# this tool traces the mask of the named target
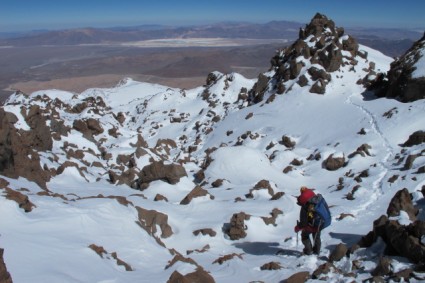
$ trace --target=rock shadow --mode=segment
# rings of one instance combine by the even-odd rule
[[[281,248],[279,243],[275,242],[246,242],[242,243],[237,243],[233,245],[236,247],[242,249],[245,253],[253,255],[280,255],[299,256],[303,253],[302,252],[294,250],[284,249]]]

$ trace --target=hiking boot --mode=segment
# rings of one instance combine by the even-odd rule
[[[313,249],[313,253],[317,255],[321,254],[320,253],[320,246],[314,246]]]
[[[305,255],[309,255],[313,254],[313,251],[310,249],[304,248],[303,251],[304,256]]]

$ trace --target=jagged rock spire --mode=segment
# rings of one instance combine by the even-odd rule
[[[302,86],[309,86],[312,93],[324,94],[328,83],[331,79],[330,73],[337,71],[342,66],[349,64],[356,65],[356,60],[354,59],[358,54],[366,58],[367,54],[360,54],[358,50],[359,46],[356,40],[348,35],[344,35],[344,29],[336,27],[334,22],[318,12],[307,26],[299,30],[299,38],[291,45],[283,50],[279,50],[271,60],[271,70],[276,72],[268,82],[273,84],[272,87],[276,89],[276,93],[281,94],[289,89],[292,81]],[[267,88],[262,88],[255,86],[251,91],[251,101],[255,103],[261,101]],[[265,84],[264,78],[259,78],[258,84]]]

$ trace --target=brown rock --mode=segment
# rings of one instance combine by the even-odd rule
[[[228,230],[226,233],[230,238],[232,240],[237,240],[243,238],[245,238],[247,234],[245,233],[246,227],[244,221],[250,219],[250,215],[243,213],[245,212],[242,212],[238,213],[234,213],[230,221],[230,226]]]
[[[136,207],[138,214],[139,222],[140,226],[148,232],[152,236],[156,234],[157,230],[157,226],[159,226],[161,230],[161,237],[166,238],[170,237],[173,233],[172,228],[168,224],[168,216],[160,212],[153,210],[147,210],[140,207]]]
[[[321,265],[313,272],[312,277],[314,279],[318,279],[322,276],[320,275],[328,274],[329,272],[333,272],[340,273],[340,272],[332,263],[328,262]]]
[[[327,85],[326,81],[320,79],[316,81],[310,89],[309,92],[312,93],[321,94],[325,94],[326,90],[326,85]]]
[[[381,257],[376,267],[371,273],[374,276],[384,276],[388,275],[391,271],[391,264],[392,260],[390,258],[386,257]]]
[[[373,87],[375,88],[377,96],[397,99],[403,102],[410,102],[425,98],[425,77],[419,77],[413,78],[412,75],[416,68],[415,64],[422,58],[421,50],[425,47],[425,34],[421,39],[414,43],[412,47],[402,56],[393,62],[391,63],[391,67],[387,74],[387,78],[378,82]]]
[[[330,170],[328,171],[333,171],[337,170],[341,168],[345,165],[345,157],[333,157],[333,154],[331,154],[324,162],[323,164],[325,169]]]
[[[341,259],[347,255],[348,251],[348,249],[346,245],[341,243],[337,245],[330,255],[329,260],[332,262],[341,260]]]
[[[154,201],[164,201],[168,202],[168,199],[164,196],[160,194],[157,194],[154,199]]]
[[[12,178],[23,177],[38,184],[41,188],[46,188],[46,182],[50,180],[50,172],[46,171],[41,168],[39,156],[37,150],[52,150],[52,140],[50,134],[50,130],[46,125],[46,120],[39,107],[32,107],[26,119],[31,128],[30,131],[16,130],[13,125],[18,121],[15,115],[11,113],[5,112],[3,108],[0,109],[0,174]]]
[[[291,140],[291,138],[287,136],[283,135],[285,136],[282,136],[282,138],[281,145],[282,143],[285,147],[290,148],[294,148],[296,144],[296,142]]]
[[[303,272],[299,272],[292,275],[285,280],[283,281],[286,283],[303,283],[310,279],[311,277],[309,272],[307,271],[301,271]]]
[[[213,188],[217,188],[221,186],[222,186],[224,180],[222,179],[218,179],[211,184]]]
[[[260,267],[261,270],[277,270],[282,269],[282,267],[279,262],[270,262],[265,264]]]
[[[187,176],[187,174],[183,166],[178,164],[171,164],[167,165],[160,161],[153,161],[151,164],[144,167],[139,174],[139,178],[138,183],[149,183],[156,180],[160,180],[165,181],[171,184],[175,184],[179,182],[180,178]]]
[[[214,263],[213,264],[217,263],[221,265],[222,264],[225,262],[234,258],[237,257],[242,260],[243,259],[242,255],[233,253],[234,254],[223,255],[225,256],[220,257],[212,262]]]
[[[4,251],[5,250],[0,248],[0,282],[3,283],[11,283],[13,282],[10,274],[7,269],[6,265],[3,258]]]
[[[215,237],[216,236],[216,232],[213,229],[209,228],[203,228],[205,229],[201,229],[193,231],[193,233],[196,237],[197,236],[200,234],[205,235],[203,236],[208,235],[211,237]]]
[[[331,75],[324,70],[325,69],[320,69],[316,67],[313,66],[308,69],[308,75],[309,73],[312,79],[312,80],[316,81],[320,79],[327,81],[330,81],[331,79]]]
[[[213,277],[207,272],[203,269],[199,267],[198,267],[196,271],[185,275],[184,276],[177,271],[174,271],[171,275],[167,282],[168,283],[213,283],[215,282]]]
[[[180,203],[181,205],[185,205],[189,204],[192,200],[193,199],[199,197],[206,196],[208,195],[208,191],[207,191],[200,186],[196,186]],[[209,197],[212,198],[212,196]]]
[[[418,209],[414,207],[411,198],[409,191],[405,188],[404,189],[397,192],[390,202],[387,212],[388,216],[392,217],[393,216],[399,216],[401,210],[406,211],[409,216],[410,220],[414,221],[416,220],[416,216],[418,213]]]
[[[10,188],[6,188],[6,199],[13,200],[20,206],[18,207],[24,209],[25,212],[31,212],[33,208],[35,205],[29,200],[28,196],[21,193]]]
[[[417,131],[415,132],[409,136],[408,140],[402,145],[405,147],[410,147],[412,146],[421,144],[425,142],[425,131]]]

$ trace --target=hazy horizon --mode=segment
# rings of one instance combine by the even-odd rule
[[[217,0],[213,2],[201,2],[193,0],[179,1],[164,0],[159,2],[128,0],[117,1],[113,0],[95,0],[87,1],[79,0],[58,2],[50,0],[14,0],[1,4],[0,15],[0,32],[18,32],[38,30],[55,30],[79,28],[99,28],[122,27],[146,25],[162,25],[181,26],[211,24],[223,22],[237,22],[264,23],[272,21],[290,21],[302,23],[308,23],[316,13],[322,13],[334,20],[337,26],[351,27],[425,29],[425,21],[422,14],[425,9],[425,1],[418,0],[394,1],[369,1],[363,0],[352,2],[333,0],[313,2],[281,0],[271,0],[266,3],[255,1],[231,1]]]

